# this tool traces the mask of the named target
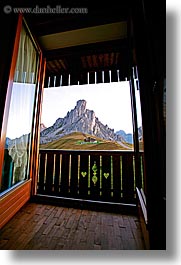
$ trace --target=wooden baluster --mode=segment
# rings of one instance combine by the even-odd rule
[[[54,185],[54,189],[55,195],[58,195],[60,190],[60,154],[56,154],[55,167],[55,174]]]
[[[47,153],[47,162],[46,173],[46,177],[45,192],[48,194],[52,194],[53,188],[53,177],[54,161],[54,154],[52,151],[51,153]]]
[[[70,191],[71,195],[73,198],[77,198],[78,196],[78,155],[76,154],[72,154],[71,157],[71,172],[70,187]]]
[[[60,79],[60,86],[62,86],[62,83],[63,79],[62,81],[63,78],[61,74]]]
[[[119,72],[119,68],[117,71],[117,82],[120,82]]]
[[[111,176],[112,178],[111,173],[111,156],[109,155],[103,155],[102,158],[102,199],[105,201],[110,201],[112,199],[111,196]]]
[[[48,78],[48,89],[50,86],[50,75]]]
[[[125,153],[122,157],[122,166],[123,184],[123,195],[125,202],[129,203],[133,203],[134,201],[134,180],[133,163],[133,154]]]
[[[44,184],[45,168],[45,160],[46,154],[45,152],[41,152],[40,157],[39,173],[39,180],[37,192],[39,194],[43,194],[44,192],[44,187],[45,189]]]
[[[102,71],[102,83],[104,83],[104,71]]]
[[[70,86],[70,73],[68,76],[68,86]]]
[[[56,76],[54,76],[54,82],[53,86],[56,87]]]
[[[89,71],[87,74],[87,84],[89,84],[89,79],[90,81],[89,76]]]
[[[91,192],[90,197],[95,200],[99,200],[101,199],[100,196],[100,155],[91,155],[90,162],[90,194]]]
[[[89,156],[87,155],[82,155],[81,153],[80,160],[80,171],[79,188],[79,197],[81,198],[85,198],[85,200],[88,196],[88,183],[89,167]]]
[[[120,159],[120,155],[113,155],[113,197],[115,202],[120,202],[121,198],[121,180],[122,182],[121,178],[122,176],[121,174]]]
[[[62,154],[61,172],[61,190],[60,192],[62,196],[68,196],[69,194],[69,168],[70,154]]]
[[[111,74],[112,74],[111,70],[109,70],[109,71],[109,80],[111,84],[112,80]]]

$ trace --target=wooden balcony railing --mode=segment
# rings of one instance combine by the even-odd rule
[[[139,182],[143,183],[143,154],[139,153],[138,166],[136,167],[134,151],[97,151],[49,150],[45,150],[40,150],[39,165],[39,173],[37,190],[37,194],[50,195],[55,196],[98,201],[111,202],[135,203],[136,193],[137,178],[139,178]]]

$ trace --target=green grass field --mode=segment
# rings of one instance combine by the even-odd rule
[[[70,134],[69,134],[59,139],[49,143],[40,145],[40,149],[56,149],[75,150],[130,150],[130,144],[128,144],[128,148],[127,149],[116,142],[112,141],[105,140],[94,136],[93,135],[94,139],[98,142],[94,143],[88,142],[84,142],[85,137],[93,137],[90,135],[79,132],[75,132]]]

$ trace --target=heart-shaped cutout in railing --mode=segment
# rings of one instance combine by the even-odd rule
[[[109,173],[104,173],[104,177],[107,179],[109,177]]]
[[[87,174],[87,172],[81,172],[82,177],[85,177]]]

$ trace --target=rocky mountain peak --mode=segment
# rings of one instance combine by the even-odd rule
[[[64,118],[60,118],[50,127],[42,131],[40,136],[40,143],[45,143],[53,141],[73,132],[81,132],[83,133],[92,135],[107,140],[122,141],[122,137],[117,134],[114,133],[114,129],[109,128],[108,125],[105,125],[101,123],[93,110],[86,109],[87,101],[82,99],[77,101],[76,106],[71,110],[67,112],[67,114]]]
[[[81,110],[79,111],[83,114],[85,112],[87,103],[86,100],[78,100],[75,107],[76,109]]]
[[[85,100],[78,100],[75,107],[70,113],[68,112],[69,115],[71,112],[71,116],[81,117],[86,111],[86,107],[87,103]]]

